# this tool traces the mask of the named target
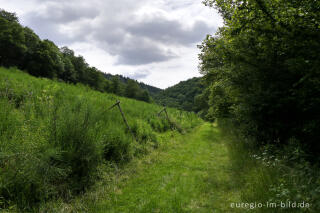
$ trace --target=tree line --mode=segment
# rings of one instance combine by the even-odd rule
[[[195,77],[184,81],[182,81],[177,84],[162,91],[157,94],[155,99],[158,104],[176,108],[181,110],[199,112],[201,109],[201,105],[199,97],[204,87],[202,83],[202,79],[199,77]]]
[[[103,92],[110,92],[119,95],[144,101],[151,102],[150,96],[147,90],[140,87],[137,81],[130,79],[125,83],[121,82],[118,76],[114,76],[109,81],[101,71],[94,67],[90,67],[82,56],[76,56],[73,50],[66,47],[59,48],[51,41],[47,39],[41,40],[37,34],[35,34],[33,30],[20,24],[18,18],[15,13],[8,12],[4,10],[0,9],[0,66],[9,67],[14,66],[26,71],[30,74],[39,77],[44,77],[52,79],[56,79],[75,84],[79,83],[87,85],[96,90]]]
[[[125,85],[129,84],[127,83],[133,80],[132,79],[128,77],[123,76],[118,74],[117,75],[113,75],[108,73],[104,73],[105,78],[106,78],[111,81],[115,78],[119,80],[120,81],[119,83],[121,86],[121,82],[123,86],[118,93],[124,93],[125,89]],[[139,87],[143,90],[147,91],[151,99],[155,99],[156,95],[162,91],[163,91],[162,89],[152,86],[142,83],[144,82],[139,82],[135,81],[137,82]]]
[[[205,103],[202,111],[208,120],[221,119],[228,119],[240,130],[242,135],[248,138],[253,138],[257,145],[270,144],[284,145],[292,143],[297,144],[314,157],[320,150],[320,57],[319,53],[320,47],[320,1],[298,0],[270,0],[266,1],[258,0],[205,0],[204,2],[207,6],[216,8],[223,18],[224,24],[215,35],[208,35],[199,47],[201,51],[200,57],[200,69],[206,83],[206,88],[202,94],[202,99]]]

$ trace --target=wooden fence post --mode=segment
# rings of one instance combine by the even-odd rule
[[[122,110],[120,105],[120,101],[118,99],[117,102],[115,104],[108,108],[108,110],[109,110],[115,107],[116,106],[117,106],[120,112],[124,122],[126,125],[129,131],[132,135],[135,140],[136,140],[134,135],[128,123]]]
[[[157,115],[160,116],[161,112],[162,112],[166,109],[164,108],[158,112]]]
[[[166,115],[166,117],[170,125],[170,127],[173,131],[173,125],[169,117],[165,106],[159,113],[158,111],[158,116],[164,111]]]

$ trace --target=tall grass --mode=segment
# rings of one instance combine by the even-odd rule
[[[0,208],[15,208],[25,211],[37,208],[41,203],[59,198],[65,200],[71,199],[74,195],[84,191],[93,184],[99,178],[99,171],[104,165],[109,163],[122,164],[139,155],[147,153],[150,149],[158,147],[157,133],[170,130],[171,124],[163,117],[155,116],[162,107],[155,105],[119,97],[111,94],[100,93],[82,85],[71,85],[45,79],[34,78],[18,70],[0,68]],[[174,109],[167,109],[176,129],[187,131],[194,127],[201,122],[194,114],[178,111]],[[118,98],[131,128],[131,133],[126,127],[117,108],[107,110]]]
[[[276,147],[267,145],[262,148],[256,148],[255,143],[248,138],[241,137],[236,127],[232,125],[227,121],[220,120],[219,125],[228,141],[229,153],[232,164],[233,178],[241,187],[240,193],[242,202],[247,203],[261,203],[265,205],[272,203],[278,204],[276,208],[266,207],[249,209],[250,211],[259,212],[320,212],[320,171],[318,165],[312,165],[304,159],[306,157],[299,146],[299,143],[294,142],[284,147]],[[297,205],[302,202],[309,204],[310,208],[298,208]],[[281,207],[281,202],[287,206],[285,208]],[[297,207],[291,207],[294,202]],[[287,205],[291,202],[291,206]]]

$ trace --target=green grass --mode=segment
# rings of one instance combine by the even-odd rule
[[[108,165],[122,166],[135,158],[143,155],[160,146],[159,136],[171,130],[170,123],[162,116],[156,116],[157,112],[161,110],[160,106],[95,91],[83,85],[73,85],[41,78],[36,78],[16,69],[10,69],[0,68],[0,198],[0,208],[15,209],[22,211],[37,211],[46,203],[59,199],[67,202],[74,198],[74,196],[82,193],[95,184]],[[182,132],[187,132],[202,122],[194,113],[188,113],[169,108],[168,113],[173,123],[173,128]],[[135,137],[128,131],[117,108],[106,110],[117,101],[120,100],[122,109]]]
[[[81,207],[81,203],[86,203],[89,205],[79,209],[76,211],[98,212],[96,213],[109,212],[233,212],[237,210],[230,208],[230,202],[239,202],[238,185],[232,181],[228,151],[223,139],[218,129],[210,124],[206,123],[186,135],[171,135],[166,138],[167,144],[161,148],[154,151],[147,156],[134,161],[125,168],[117,172],[115,176],[107,181],[102,181],[99,186],[90,194],[85,195],[84,200],[76,202],[72,205],[74,209],[77,205]]]

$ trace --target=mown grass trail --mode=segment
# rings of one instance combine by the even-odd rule
[[[239,196],[237,190],[238,186],[232,182],[230,164],[227,148],[218,129],[211,124],[205,123],[188,134],[172,139],[166,150],[159,150],[154,152],[132,166],[136,167],[135,171],[128,176],[125,181],[120,181],[108,197],[107,199],[100,203],[93,205],[90,211],[95,212],[162,212],[229,212],[233,210],[229,208],[231,202],[235,202],[239,201]]]

